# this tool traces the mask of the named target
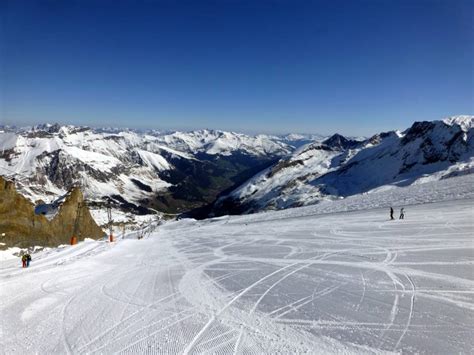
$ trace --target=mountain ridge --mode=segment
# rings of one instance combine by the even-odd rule
[[[93,128],[85,126],[42,124],[27,128],[0,128],[0,175],[15,177],[18,190],[32,201],[55,199],[76,183],[84,189],[85,197],[98,203],[113,202],[115,207],[136,214],[147,214],[157,210],[169,213],[182,213],[197,210],[199,217],[215,214],[253,212],[265,209],[282,209],[361,193],[393,184],[399,174],[405,176],[405,180],[396,184],[419,182],[436,173],[450,169],[443,176],[465,173],[471,170],[473,115],[450,116],[443,120],[416,122],[404,131],[393,131],[378,133],[368,138],[346,137],[337,133],[331,136],[308,134],[292,134],[277,136],[261,134],[252,136],[241,133],[204,129],[186,132],[151,130],[140,132],[131,129]],[[372,170],[380,158],[383,164]]]
[[[274,137],[262,135],[252,136],[231,132],[203,130],[186,133],[181,132],[167,133],[152,132],[140,133],[129,130],[107,132],[83,126],[44,124],[30,128],[4,129],[0,134],[0,174],[9,177],[16,177],[17,188],[32,201],[40,199],[47,201],[65,193],[74,184],[81,185],[87,198],[100,201],[112,199],[117,206],[135,213],[149,213],[151,208],[175,213],[195,208],[213,201],[218,193],[248,178],[256,168],[260,169],[294,150],[291,146]]]
[[[379,133],[363,141],[351,140],[336,134],[320,143],[311,143],[301,148],[288,157],[282,159],[274,165],[254,176],[235,190],[218,200],[212,210],[215,215],[231,213],[250,213],[264,210],[281,209],[316,203],[323,200],[343,198],[383,187],[402,186],[425,181],[442,179],[457,175],[473,173],[474,169],[474,116],[463,115],[451,117],[443,120],[416,122],[403,132],[395,131]]]

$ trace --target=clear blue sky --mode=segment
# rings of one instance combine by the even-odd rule
[[[448,115],[473,113],[473,0],[418,1],[388,0],[359,1],[237,0],[204,1],[44,0],[2,0],[0,7],[3,26],[0,45],[2,105],[2,123],[22,125],[45,122],[175,129],[212,128],[252,132],[310,132],[354,134],[370,134],[376,131],[408,127],[414,120],[437,119]]]

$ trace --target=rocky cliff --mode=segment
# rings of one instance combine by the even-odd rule
[[[104,236],[104,231],[96,224],[84,202],[83,195],[79,188],[74,188],[67,194],[56,215],[50,220],[42,215],[36,215],[34,209],[34,205],[26,198],[17,192],[13,182],[5,179],[0,176],[0,242],[9,247],[15,246],[19,247],[42,246],[55,246],[69,243],[70,239],[74,232],[74,228],[78,212],[79,216],[76,226],[76,236],[79,242],[85,238],[92,238],[96,239]]]

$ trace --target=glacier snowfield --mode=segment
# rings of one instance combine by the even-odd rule
[[[406,220],[389,221],[387,208],[311,215],[311,209],[303,208],[245,216],[219,218],[201,221],[185,220],[167,223],[146,239],[138,240],[131,234],[115,243],[91,241],[34,254],[30,269],[21,269],[19,260],[2,261],[0,272],[1,328],[0,337],[2,353],[59,353],[256,354],[377,353],[392,352],[438,354],[472,353],[474,346],[474,246],[473,241],[474,199],[468,199],[406,206]]]

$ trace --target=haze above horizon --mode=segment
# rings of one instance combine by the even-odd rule
[[[391,2],[370,0],[344,1],[164,1],[98,1],[8,0],[1,5],[2,22],[0,63],[3,73],[0,102],[2,118],[0,124],[30,125],[43,122],[82,125],[185,130],[207,128],[258,133],[339,133],[353,136],[409,127],[414,120],[433,120],[453,115],[473,113],[473,2],[463,0],[446,1],[424,0]]]

